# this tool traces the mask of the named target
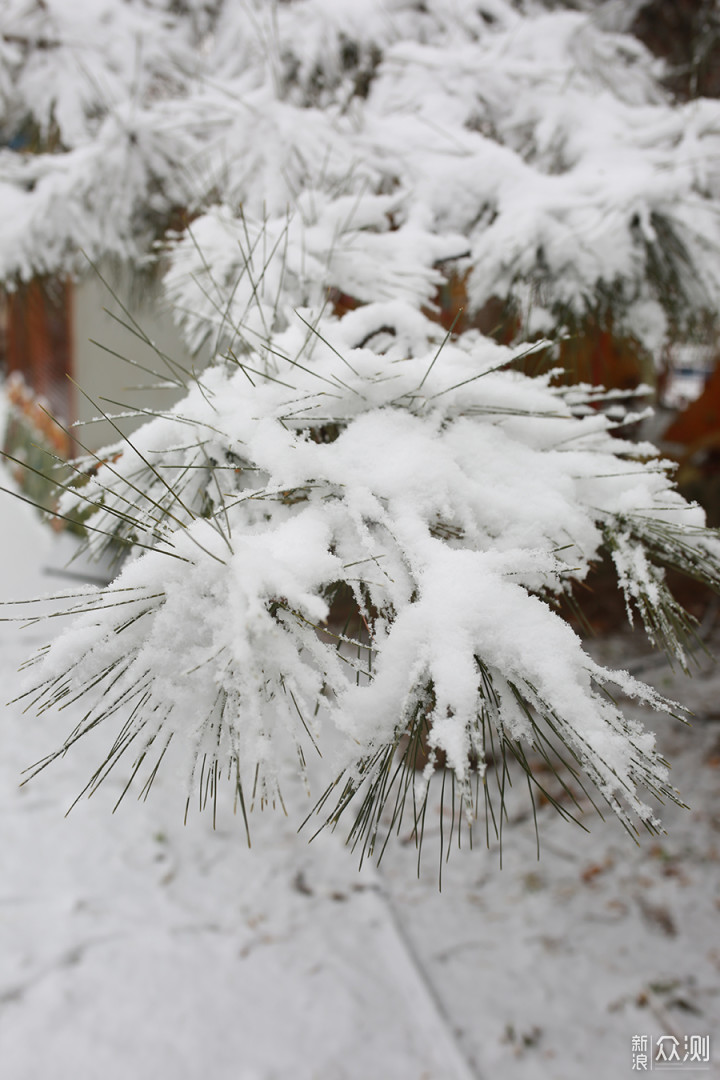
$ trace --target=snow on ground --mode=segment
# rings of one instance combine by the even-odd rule
[[[539,810],[542,859],[537,862],[532,814],[518,789],[504,830],[502,871],[496,842],[453,853],[443,870],[443,891],[439,894],[435,820],[429,827],[419,881],[414,844],[404,835],[378,870],[358,866],[336,836],[323,835],[311,845],[294,828],[302,814],[299,794],[286,819],[280,812],[253,815],[253,850],[247,850],[241,823],[225,816],[214,832],[209,815],[191,815],[186,826],[174,776],[159,777],[149,799],[109,812],[122,783],[63,814],[98,762],[89,742],[25,787],[17,787],[22,770],[53,747],[71,724],[56,717],[35,718],[14,705],[4,711],[0,760],[0,1071],[1,1080],[128,1080],[192,1080],[204,1074],[220,1080],[446,1080],[501,1077],[505,1080],[599,1080],[632,1075],[631,1036],[702,1035],[720,1038],[720,674],[708,663],[690,684],[640,657],[636,663],[661,689],[684,699],[699,715],[692,730],[668,720],[659,737],[690,811],[666,808],[667,835],[633,845],[617,823],[588,817],[589,834],[561,821],[548,807]],[[51,535],[23,503],[0,494],[0,598],[24,598],[68,585],[43,571],[64,565],[69,540]],[[16,685],[15,669],[51,632],[49,624],[0,623],[1,684],[7,699]],[[623,665],[644,647],[628,636],[597,644],[604,661]],[[718,1065],[681,1071],[687,1077],[715,1076]]]

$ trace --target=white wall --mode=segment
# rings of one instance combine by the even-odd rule
[[[133,407],[165,409],[183,396],[181,390],[170,388],[152,388],[172,374],[172,368],[137,334],[143,334],[174,363],[190,371],[203,367],[208,357],[191,357],[162,298],[158,283],[147,276],[103,265],[101,272],[117,299],[99,277],[92,271],[74,287],[72,303],[72,321],[74,368],[72,375],[78,385],[104,412],[116,414],[123,409],[100,398],[105,398]],[[77,432],[79,440],[93,450],[118,441],[119,435],[105,420],[80,427]],[[85,423],[98,415],[98,410],[76,389],[75,394],[75,416]],[[131,319],[123,312],[121,304],[125,306],[140,329],[135,333],[125,328],[104,309],[110,311],[125,323],[132,325]],[[135,429],[143,420],[124,419],[116,421],[125,434]],[[125,362],[121,357],[157,372],[157,376]],[[111,355],[106,349],[121,355]]]

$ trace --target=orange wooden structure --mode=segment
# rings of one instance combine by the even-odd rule
[[[71,317],[72,287],[67,281],[56,279],[34,279],[6,296],[5,358],[13,404],[59,453],[68,454],[70,441],[60,428],[49,420],[42,406],[66,426],[73,420],[73,387],[68,377],[72,372],[72,321]]]

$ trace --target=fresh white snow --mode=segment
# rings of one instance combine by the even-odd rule
[[[63,508],[94,505],[93,523],[135,548],[110,592],[56,576],[70,555],[68,541],[42,529],[29,507],[2,495],[0,599],[22,601],[62,587],[65,601],[3,606],[0,640],[6,698],[28,686],[14,671],[39,645],[52,644],[28,678],[55,680],[6,709],[0,780],[0,1074],[3,1080],[218,1076],[242,1080],[490,1077],[564,1080],[629,1074],[632,1034],[713,1034],[719,1029],[718,678],[707,667],[692,685],[640,660],[649,688],[625,672],[636,637],[585,647],[548,606],[608,545],[629,609],[684,667],[689,663],[657,562],[696,562],[718,581],[719,541],[699,532],[704,515],[671,491],[667,466],[616,436],[627,419],[624,399],[503,370],[513,353],[471,331],[451,343],[425,313],[450,267],[474,312],[495,296],[517,305],[520,336],[579,325],[589,312],[656,354],[720,296],[718,102],[672,102],[654,62],[610,2],[584,12],[490,0],[298,0],[291,4],[92,0],[7,1],[0,12],[0,281],[11,286],[34,275],[84,271],[86,256],[153,263],[160,238],[167,293],[190,344],[222,354],[180,404],[111,452],[80,495],[66,494]],[[693,808],[662,807],[664,833],[633,847],[617,821],[600,822],[576,790],[587,835],[540,804],[541,863],[524,778],[488,762],[485,775],[508,799],[501,846],[492,833],[445,865],[440,896],[437,853],[455,836],[455,783],[469,802],[468,761],[487,756],[486,725],[527,748],[536,718],[560,736],[625,821],[658,822],[643,790],[678,791]],[[361,793],[377,778],[406,722],[432,717],[429,744],[449,765],[431,787],[421,873],[407,820],[380,871],[358,863],[337,834],[294,831],[326,784],[341,772]],[[326,624],[330,593],[346,580],[364,618],[340,643]],[[703,714],[694,731],[664,717],[668,696]],[[228,759],[243,763],[242,790],[217,781]],[[540,760],[532,762],[551,798],[572,809]],[[242,809],[252,802],[277,804],[249,814],[253,848],[246,849]],[[339,321],[332,302],[341,293],[364,303]],[[218,812],[186,815],[185,798],[212,807],[221,786]],[[18,788],[24,769],[52,758],[52,767]],[[63,604],[79,614],[67,636],[58,638]],[[138,747],[146,770],[125,798]],[[431,766],[413,788],[422,799]],[[446,778],[454,799],[439,806]]]

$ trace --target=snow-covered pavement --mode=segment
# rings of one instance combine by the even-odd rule
[[[0,1075],[3,1080],[191,1080],[206,1075],[221,1080],[459,1080],[501,1077],[505,1080],[601,1080],[633,1074],[632,1036],[675,1036],[710,1036],[720,1059],[720,677],[709,666],[690,684],[655,666],[652,680],[703,714],[692,730],[667,720],[660,741],[674,765],[673,780],[693,809],[666,808],[667,836],[631,843],[617,823],[588,817],[589,835],[540,809],[541,861],[537,862],[532,817],[520,790],[504,833],[502,872],[495,843],[453,853],[444,869],[441,895],[431,823],[419,881],[414,846],[402,836],[379,870],[357,865],[338,837],[324,834],[311,844],[295,831],[302,807],[253,815],[253,849],[247,850],[241,820],[192,814],[183,826],[183,797],[172,775],[160,775],[147,802],[127,801],[112,815],[122,777],[63,815],[98,763],[94,746],[79,744],[72,754],[23,788],[17,785],[23,769],[49,751],[72,726],[64,714],[37,718],[13,704],[3,714],[0,772]],[[63,564],[68,543],[43,529],[30,508],[0,493],[0,598],[26,598],[64,585],[42,571]],[[7,700],[17,686],[15,668],[55,629],[44,622],[26,629],[0,622],[3,694]],[[621,666],[638,643],[630,638],[602,643],[604,659]],[[687,1064],[674,1076],[709,1076],[714,1066]]]

